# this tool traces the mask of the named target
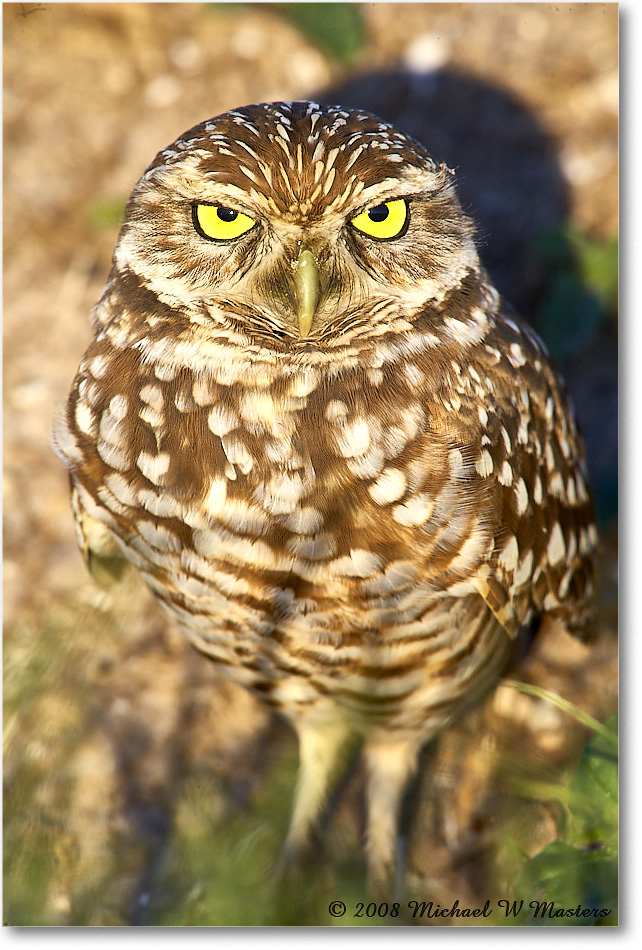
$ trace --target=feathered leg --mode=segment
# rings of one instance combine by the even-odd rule
[[[421,743],[417,738],[390,736],[368,740],[364,751],[367,774],[367,834],[366,847],[369,885],[374,892],[389,899],[399,891],[396,872],[399,867],[399,831],[401,810],[405,792],[411,779],[416,772]]]
[[[283,863],[290,866],[304,858],[314,842],[315,832],[318,820],[350,746],[351,732],[347,724],[335,721],[321,723],[304,720],[296,723],[299,742],[299,772],[291,822],[283,853]]]

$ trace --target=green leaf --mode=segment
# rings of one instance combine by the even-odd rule
[[[595,296],[578,278],[574,273],[564,271],[553,275],[539,306],[538,317],[538,329],[555,359],[560,360],[566,357],[574,350],[580,348],[595,336],[604,322],[605,318],[604,308]]]
[[[517,884],[517,894],[522,895],[533,911],[533,916],[529,923],[537,925],[580,926],[593,926],[600,923],[610,925],[615,924],[618,892],[618,875],[617,860],[603,851],[577,848],[566,842],[558,840],[549,845],[525,864]],[[572,914],[555,915],[559,909],[572,910],[578,907],[582,910],[601,910],[606,912],[603,917],[597,917],[590,913],[585,916]],[[534,908],[532,902],[553,902],[552,913],[542,908]]]
[[[582,840],[601,841],[613,847],[617,845],[616,839],[618,819],[618,755],[613,743],[600,734],[596,734],[589,740],[584,749],[577,768],[571,780],[569,788],[570,793],[569,808]],[[617,717],[613,717],[605,724],[615,735],[617,727]]]
[[[571,231],[569,235],[582,278],[593,293],[597,296],[604,307],[610,309],[616,305],[618,286],[619,260],[618,238],[601,241],[595,240],[577,231]]]
[[[288,19],[322,51],[340,62],[347,63],[352,61],[365,46],[366,39],[363,17],[359,4],[341,3],[288,3],[275,5],[284,17]]]
[[[567,795],[557,795],[558,800],[564,801],[571,818],[563,837],[551,843],[535,856],[524,861],[516,885],[516,893],[532,910],[529,924],[537,926],[574,926],[615,925],[617,920],[618,874],[618,842],[617,838],[618,794],[617,716],[612,716],[605,725],[594,722],[595,733],[586,744],[577,767],[568,785]],[[555,705],[561,705],[558,697]]]
[[[544,232],[533,241],[532,250],[536,259],[547,268],[549,276],[538,307],[537,327],[554,357],[560,361],[593,339],[617,308],[618,272],[618,238],[596,239],[570,226]]]

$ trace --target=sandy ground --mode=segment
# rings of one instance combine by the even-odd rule
[[[144,923],[143,906],[181,813],[186,778],[212,782],[215,818],[246,807],[281,752],[293,753],[289,735],[241,691],[221,683],[216,671],[186,649],[139,590],[111,598],[92,586],[76,549],[64,469],[50,449],[51,418],[64,397],[90,334],[88,314],[104,283],[117,230],[117,210],[154,154],[191,125],[235,106],[257,101],[315,97],[370,109],[407,130],[458,171],[463,201],[480,223],[481,252],[499,286],[532,320],[547,276],[532,254],[532,239],[547,229],[572,224],[597,239],[617,234],[617,6],[613,4],[363,4],[366,43],[349,66],[322,52],[270,4],[4,4],[4,550],[6,835],[15,860],[4,880],[16,923]],[[477,746],[464,732],[444,741],[438,774],[453,808],[436,862],[428,859],[421,837],[415,848],[415,873],[441,895],[454,888],[473,897],[479,894],[479,865],[461,857],[480,850],[490,833],[483,817],[498,799],[487,793],[493,767],[472,762]],[[600,634],[591,648],[554,633],[530,659],[524,675],[565,695],[600,719],[614,710],[616,690],[615,603],[616,532],[611,522],[602,526]],[[617,354],[614,323],[569,357],[564,367],[587,440],[591,469],[596,480],[616,470]],[[469,728],[491,728],[496,749],[526,735],[538,762],[558,768],[572,761],[585,735],[557,713],[502,687]],[[32,872],[42,853],[53,855],[47,873],[28,899],[11,881]],[[533,807],[531,850],[555,836],[554,815]],[[359,797],[357,778],[343,811]]]

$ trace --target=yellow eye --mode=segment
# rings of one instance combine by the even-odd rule
[[[359,231],[373,238],[381,240],[387,240],[401,236],[405,232],[408,222],[408,208],[405,199],[396,199],[368,208],[351,220],[351,224]]]
[[[200,234],[209,239],[226,241],[236,239],[256,226],[256,222],[246,214],[224,206],[204,204],[198,204],[194,206],[193,215],[195,227]]]

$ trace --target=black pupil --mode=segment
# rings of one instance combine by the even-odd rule
[[[370,220],[376,223],[382,222],[388,217],[389,213],[389,208],[384,204],[369,209],[368,214]]]
[[[225,222],[231,222],[235,220],[238,216],[238,212],[232,209],[223,207],[219,207],[217,210],[217,215],[219,219]]]

